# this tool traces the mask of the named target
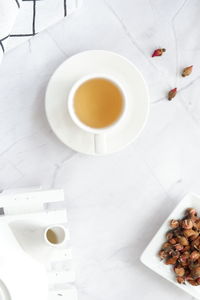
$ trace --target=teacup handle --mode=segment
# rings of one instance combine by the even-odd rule
[[[99,154],[103,154],[107,152],[107,148],[106,139],[104,134],[95,134],[94,137],[95,153]]]

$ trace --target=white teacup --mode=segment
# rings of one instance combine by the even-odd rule
[[[44,231],[44,239],[47,244],[54,247],[58,247],[63,245],[65,243],[66,239],[66,231],[65,227],[59,224],[60,225],[56,224],[58,225],[52,225],[47,227]]]
[[[69,93],[68,100],[68,110],[71,117],[73,121],[78,127],[87,132],[92,133],[94,134],[94,138],[95,150],[96,153],[102,154],[107,152],[106,135],[109,132],[115,128],[120,125],[125,115],[126,107],[126,97],[124,89],[121,84],[116,79],[111,76],[100,74],[91,74],[93,75],[88,75],[81,78],[77,81],[75,83],[72,87]],[[121,94],[121,99],[123,102],[123,108],[118,118],[111,125],[101,128],[97,128],[91,127],[82,122],[79,118],[75,111],[74,106],[74,100],[76,92],[79,88],[82,85],[86,82],[93,79],[104,79],[111,82],[111,83],[115,85],[118,90]]]

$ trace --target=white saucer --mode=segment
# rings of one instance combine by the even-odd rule
[[[149,111],[149,99],[148,90],[144,80],[141,74],[134,65],[125,58],[115,53],[102,50],[90,50],[75,55],[66,60],[54,73],[49,82],[46,93],[46,112],[47,118],[52,129],[55,134],[64,144],[77,151],[86,154],[96,155],[94,143],[94,135],[90,133],[85,132],[77,127],[73,122],[67,111],[67,99],[69,91],[75,81],[84,76],[94,73],[102,73],[115,78],[123,85],[126,90],[127,98],[127,117],[121,124],[121,126],[106,134],[107,144],[107,150],[106,155],[120,150],[135,140],[136,137],[140,134],[146,123]]]

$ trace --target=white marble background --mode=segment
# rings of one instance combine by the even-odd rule
[[[200,101],[199,97],[200,87],[199,83],[200,77],[200,0],[105,0],[85,0],[84,7],[74,15],[42,33],[6,55],[0,68],[0,189],[41,185],[46,188],[64,188],[70,224],[72,242],[77,273],[77,286],[80,300],[112,300],[121,299],[125,300],[142,299],[192,299],[188,295],[149,270],[140,263],[139,257],[144,248],[165,219],[184,194],[190,191],[200,193]],[[71,55],[87,49],[103,49],[115,51],[129,58],[143,73],[150,89],[151,101],[151,110],[148,123],[143,133],[136,142],[121,152],[107,157],[89,157],[74,152],[60,143],[49,128],[44,111],[44,98],[45,88],[52,73],[63,61]],[[181,68],[194,64],[194,71],[190,77],[183,79],[179,76]],[[168,102],[165,97],[168,90],[177,86],[180,92],[172,102]],[[168,50],[162,58],[150,58],[152,51],[158,47],[164,47]]]

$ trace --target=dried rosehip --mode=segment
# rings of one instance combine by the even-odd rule
[[[173,238],[173,233],[172,232],[168,232],[166,235],[167,240],[169,240]]]
[[[185,273],[185,269],[184,268],[179,266],[180,267],[175,267],[174,270],[177,276],[179,276],[183,277]]]
[[[193,225],[193,221],[190,219],[186,219],[182,221],[182,228],[185,229],[192,229]]]
[[[192,237],[190,236],[195,236],[196,234],[196,232],[194,230],[190,229],[185,229],[183,232],[184,236],[187,238]]]
[[[200,257],[200,253],[197,251],[193,251],[190,255],[190,259],[191,261],[195,261],[199,259]]]
[[[176,279],[179,284],[184,284],[185,282],[185,278],[183,277],[177,276]]]
[[[177,257],[170,257],[172,258],[168,258],[165,263],[167,265],[175,265],[177,261]]]
[[[192,208],[188,208],[186,211],[186,213],[190,216],[197,216],[197,213],[196,209]]]
[[[176,250],[178,251],[182,251],[184,247],[184,246],[180,244],[176,244],[175,247]]]
[[[169,253],[167,253],[163,250],[162,249],[159,253],[159,257],[162,259],[163,259],[167,258],[168,254]]]
[[[192,64],[191,66],[184,68],[182,72],[182,77],[184,77],[189,76],[192,72],[193,68]]]
[[[165,48],[161,48],[157,49],[153,52],[152,57],[158,56],[162,56],[163,53],[167,51],[166,50]]]
[[[177,242],[178,241],[174,238],[173,238],[169,240],[169,242],[171,245],[175,245]]]
[[[170,223],[170,227],[174,229],[174,228],[178,228],[179,226],[179,221],[177,220],[171,220]]]
[[[189,242],[185,237],[181,236],[177,238],[179,239],[178,240],[181,245],[185,246],[189,245]]]
[[[177,88],[173,88],[175,89],[170,90],[168,94],[168,99],[169,101],[173,99],[176,95],[177,93]]]
[[[191,272],[192,275],[195,280],[197,278],[200,277],[200,266],[197,266],[193,268]]]

